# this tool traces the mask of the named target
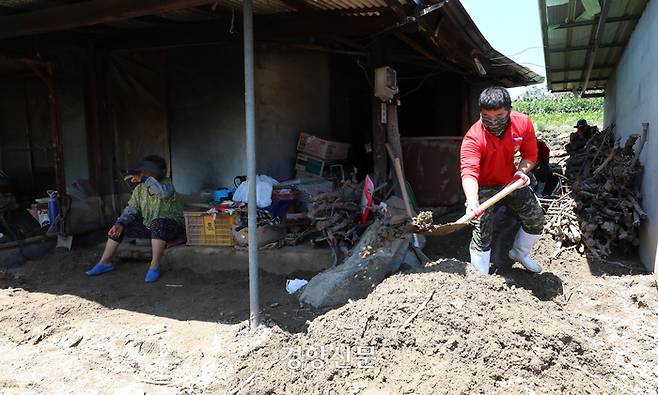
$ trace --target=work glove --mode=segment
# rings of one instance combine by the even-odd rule
[[[519,179],[523,179],[524,181],[522,187],[527,187],[530,183],[530,179],[527,174],[520,170],[519,170],[514,174],[513,178],[513,182],[514,182]]]

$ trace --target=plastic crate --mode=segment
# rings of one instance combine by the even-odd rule
[[[232,234],[232,228],[236,221],[236,215],[219,213],[214,216],[205,212],[184,211],[187,240],[187,245],[216,246],[227,246],[229,247],[234,245],[234,240]]]

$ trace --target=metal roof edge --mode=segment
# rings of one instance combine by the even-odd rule
[[[542,83],[544,81],[544,77],[526,67],[519,64],[495,49],[491,45],[479,29],[459,0],[450,0],[445,9],[447,14],[461,26],[465,28],[465,32],[475,47],[480,49],[485,57],[493,64],[498,63],[505,64],[508,69],[521,78],[525,82],[519,83],[513,80],[513,86],[524,86]],[[494,62],[490,59],[498,59],[503,62]]]

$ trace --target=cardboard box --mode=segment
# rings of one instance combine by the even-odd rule
[[[311,175],[322,176],[324,172],[327,162],[321,159],[302,153],[298,153],[296,163],[296,168],[298,176],[307,174]]]
[[[305,133],[301,133],[298,144],[297,149],[299,152],[310,155],[323,160],[339,161],[346,160],[348,157],[350,145],[343,143],[327,140]]]

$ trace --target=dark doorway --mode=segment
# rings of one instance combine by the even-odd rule
[[[22,203],[32,202],[34,198],[47,196],[45,191],[56,189],[55,153],[52,140],[50,109],[47,86],[35,76],[27,74],[8,74],[0,77],[0,84],[4,87],[0,92],[0,167],[7,176],[9,181],[8,190],[16,195],[18,201]]]

